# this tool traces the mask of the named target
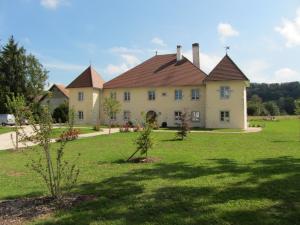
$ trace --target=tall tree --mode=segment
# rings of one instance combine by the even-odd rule
[[[23,95],[26,101],[31,102],[38,95],[42,94],[44,85],[45,85],[47,78],[47,73],[48,73],[34,56],[30,54],[26,56],[26,50],[21,46],[14,40],[13,36],[11,36],[8,41],[6,45],[0,49],[0,113],[4,113],[8,112],[6,105],[6,96],[12,96]]]

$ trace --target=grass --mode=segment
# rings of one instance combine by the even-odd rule
[[[243,130],[241,129],[236,129],[220,128],[214,128],[216,129],[209,128],[193,127],[189,129],[192,131],[203,131],[220,132],[243,132]],[[172,131],[177,131],[180,129],[177,127],[168,127],[166,128],[160,128],[157,130]]]
[[[11,127],[4,126],[0,126],[0,134],[3,134],[8,132],[12,132],[13,130],[13,128]]]
[[[85,194],[92,194],[97,196],[96,200],[84,203],[68,211],[61,211],[43,218],[31,222],[35,224],[61,225],[68,224],[135,224],[162,224],[241,225],[293,225],[300,224],[300,120],[283,120],[279,121],[264,121],[265,127],[262,132],[233,134],[229,133],[191,133],[186,141],[174,141],[174,133],[166,132],[153,133],[156,145],[149,155],[161,158],[161,162],[150,164],[130,164],[122,162],[136,149],[132,141],[136,138],[137,133],[120,133],[107,136],[101,136],[73,141],[67,145],[66,158],[73,159],[80,151],[81,155],[78,165],[81,170],[78,186],[73,191]],[[29,157],[35,157],[35,151],[19,152],[13,152],[6,151],[0,153],[0,199],[5,199],[46,194],[46,190],[36,175],[25,166]]]
[[[50,134],[51,138],[58,138],[62,133],[62,132],[67,130],[67,128],[54,128],[52,131],[51,136]],[[84,134],[89,133],[96,132],[93,128],[89,127],[77,127],[79,128],[75,128],[79,130],[80,134]]]

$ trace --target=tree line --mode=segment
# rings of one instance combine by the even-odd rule
[[[0,114],[8,113],[7,102],[7,97],[11,97],[20,95],[24,96],[26,103],[31,103],[35,102],[36,98],[44,93],[44,87],[48,78],[48,72],[34,55],[26,52],[25,48],[19,45],[15,40],[12,35],[4,46],[0,45]]]
[[[248,106],[247,110],[249,115],[258,116],[264,116],[269,115],[273,116],[280,115],[300,115],[300,82],[289,82],[287,83],[274,83],[270,84],[262,83],[251,83],[250,86],[247,90]]]

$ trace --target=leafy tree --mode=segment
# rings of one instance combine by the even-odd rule
[[[43,92],[43,88],[47,79],[47,73],[48,73],[34,56],[30,54],[26,56],[26,50],[18,45],[15,41],[11,36],[6,45],[0,49],[0,113],[4,113],[8,112],[6,105],[6,96],[16,96],[19,94],[24,96],[27,103],[32,102],[35,97]]]
[[[112,119],[113,115],[119,112],[121,107],[120,102],[113,98],[109,97],[110,98],[105,98],[104,101],[103,106],[103,110],[109,122],[109,134],[111,133],[111,129]]]
[[[137,146],[137,147],[136,151],[126,160],[128,161],[138,152],[140,152],[141,155],[146,155],[146,159],[148,156],[148,152],[153,146],[153,140],[151,136],[152,130],[152,126],[147,121],[145,127],[140,133],[135,142]]]
[[[268,101],[270,102],[266,102],[265,101],[264,106],[268,113],[268,115],[273,116],[279,115],[280,113],[278,105],[273,101]]]
[[[54,109],[52,116],[55,122],[57,122],[64,123],[68,121],[69,108],[67,103],[65,103],[58,106],[58,107]]]
[[[295,101],[295,113],[296,115],[300,115],[300,99],[299,99]]]
[[[176,134],[176,138],[180,140],[184,140],[184,138],[186,138],[190,130],[190,118],[188,118],[188,116],[187,112],[184,112],[180,117],[179,129],[177,133]]]
[[[262,99],[257,95],[253,95],[249,101],[248,100],[247,109],[248,115],[257,116],[258,116],[264,113],[265,110],[263,105],[262,103]]]
[[[22,126],[23,123],[26,118],[27,118],[28,114],[28,109],[26,105],[24,97],[20,95],[16,96],[12,96],[12,97],[7,96],[7,101],[6,106],[8,109],[9,113],[13,114],[15,117],[15,121],[16,125],[14,128],[16,138],[15,141],[15,149],[18,150],[19,148],[19,137],[22,131],[23,131]]]
[[[64,160],[65,147],[69,139],[67,137],[60,140],[59,145],[50,145],[52,128],[52,118],[47,106],[43,106],[41,109],[41,114],[38,118],[34,119],[30,109],[28,110],[30,129],[31,127],[32,132],[24,132],[22,138],[23,144],[26,145],[28,141],[38,144],[41,148],[31,148],[37,152],[38,157],[32,157],[28,166],[36,172],[41,177],[48,189],[52,197],[59,206],[62,202],[65,193],[69,193],[78,180],[79,170],[76,163],[71,163],[68,161]],[[64,134],[73,130],[74,121],[69,121],[68,129],[62,133],[62,137],[66,136]],[[74,116],[70,116],[71,120],[74,120]],[[55,152],[51,149],[55,147]]]

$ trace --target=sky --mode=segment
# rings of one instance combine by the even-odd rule
[[[160,54],[175,53],[177,45],[181,45],[185,56],[191,60],[191,53],[192,44],[197,42],[200,46],[200,67],[208,74],[225,54],[225,46],[230,46],[229,55],[252,82],[279,82],[300,81],[300,0],[228,0],[224,1],[218,0],[201,1],[197,0],[154,0],[148,1],[134,0],[5,0],[0,0],[0,44],[4,45],[11,35],[30,53],[35,55],[49,72],[48,84],[58,83],[67,85],[86,68],[91,64],[101,75],[106,82],[154,55],[156,51]]]

